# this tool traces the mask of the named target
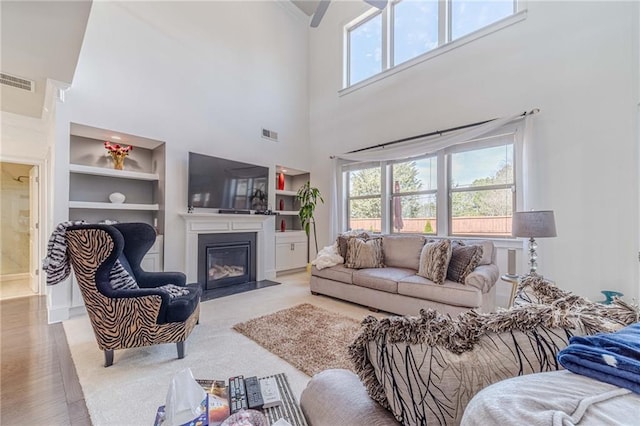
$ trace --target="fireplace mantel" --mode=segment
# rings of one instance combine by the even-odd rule
[[[188,282],[197,282],[198,276],[197,262],[198,258],[198,234],[249,232],[256,232],[256,249],[257,253],[256,274],[256,280],[274,280],[276,276],[275,267],[275,221],[274,216],[266,215],[261,215],[202,213],[184,213],[179,215],[184,219],[186,227],[185,260],[186,273]]]

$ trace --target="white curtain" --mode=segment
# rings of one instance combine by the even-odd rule
[[[342,205],[339,199],[338,178],[340,171],[340,160],[344,160],[361,162],[366,161],[385,161],[398,160],[430,154],[449,147],[471,141],[496,131],[506,125],[526,118],[538,112],[537,108],[526,114],[520,113],[509,117],[499,118],[480,125],[440,135],[436,135],[383,147],[368,149],[360,152],[339,154],[332,158],[333,171],[331,200],[336,208],[331,212],[330,223],[331,235],[336,235],[341,232],[338,214],[338,206]]]

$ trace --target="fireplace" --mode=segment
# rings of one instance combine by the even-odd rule
[[[198,281],[202,286],[204,290],[208,290],[256,281],[256,233],[248,232],[240,233],[226,233],[204,234],[198,235]]]

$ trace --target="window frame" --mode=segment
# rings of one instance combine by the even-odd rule
[[[384,232],[385,226],[382,221],[385,216],[385,187],[386,175],[384,167],[381,171],[380,194],[351,196],[350,191],[350,183],[351,179],[349,173],[355,171],[381,167],[380,162],[362,162],[358,163],[350,163],[343,166],[342,169],[343,189],[344,193],[343,202],[343,212],[344,228],[349,227],[351,210],[350,209],[352,200],[357,200],[380,199],[381,219],[381,232]]]
[[[394,15],[393,8],[401,0],[389,2],[389,6],[381,11],[373,7],[369,10],[344,26],[343,46],[343,88],[338,91],[339,96],[343,96],[423,62],[464,45],[475,40],[486,36],[526,19],[527,15],[527,9],[526,4],[528,0],[514,0],[514,13],[454,40],[449,39],[451,35],[450,24],[450,0],[439,0],[439,13],[438,46],[413,58],[397,64],[393,64],[394,49],[393,40],[394,29],[392,20]],[[351,73],[349,31],[372,17],[382,12],[382,71],[354,84],[350,84],[350,74]]]
[[[451,171],[451,154],[482,149],[492,147],[513,144],[513,166],[514,180],[513,184],[499,184],[512,187],[514,201],[513,212],[521,210],[523,206],[526,189],[522,164],[524,148],[523,139],[524,124],[512,123],[495,132],[480,138],[423,155],[399,160],[356,162],[344,162],[338,169],[338,178],[342,183],[342,196],[338,197],[341,221],[338,228],[344,232],[349,228],[349,200],[355,197],[349,197],[349,178],[345,176],[350,171],[374,167],[381,167],[381,234],[403,234],[394,232],[393,219],[391,212],[393,207],[393,187],[391,167],[393,164],[433,157],[437,157],[436,226],[435,234],[420,234],[437,236],[492,239],[503,241],[513,237],[509,236],[499,236],[492,234],[457,235],[452,233],[451,201],[450,175]],[[497,189],[492,184],[489,189]],[[476,191],[482,187],[472,187]]]

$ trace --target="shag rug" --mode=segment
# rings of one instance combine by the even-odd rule
[[[353,369],[348,353],[348,346],[354,339],[360,327],[360,323],[352,318],[305,303],[267,315],[234,325],[233,329],[245,335],[269,351],[277,355],[298,369],[311,376],[326,369],[335,368]]]

